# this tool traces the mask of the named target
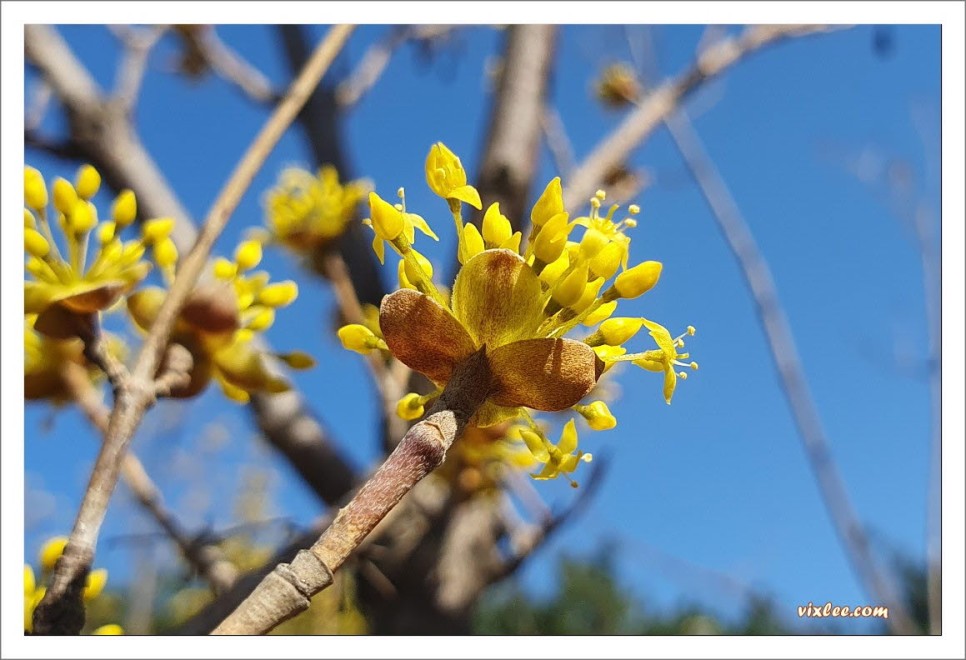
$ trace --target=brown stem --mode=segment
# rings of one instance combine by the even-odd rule
[[[706,81],[722,73],[748,55],[764,47],[791,38],[828,30],[828,26],[800,25],[760,25],[747,28],[739,37],[721,40],[701,53],[694,64],[684,73],[654,89],[644,100],[612,133],[602,140],[571,175],[564,193],[565,208],[573,209],[586,202],[609,173],[624,164],[631,152],[659,127],[662,121],[676,110],[685,97]]]
[[[171,512],[165,507],[160,491],[148,474],[137,456],[129,452],[123,457],[120,473],[121,478],[130,490],[138,503],[158,524],[175,544],[188,564],[204,579],[208,582],[216,593],[224,592],[233,584],[237,576],[236,568],[221,556],[218,548],[196,542],[182,527]],[[107,430],[110,410],[103,402],[97,389],[93,387],[86,370],[79,364],[71,363],[65,366],[63,376],[74,401],[93,425],[103,434]]]
[[[741,268],[756,305],[766,338],[809,461],[825,505],[849,559],[853,569],[872,597],[889,608],[888,624],[897,635],[917,634],[916,628],[906,611],[891,576],[879,568],[872,554],[868,538],[832,456],[817,408],[808,386],[790,327],[767,263],[756,244],[754,238],[735,201],[684,112],[664,118],[676,145],[702,192],[722,233]]]
[[[372,530],[415,485],[443,462],[446,452],[487,396],[490,386],[490,375],[484,352],[482,348],[457,368],[444,391],[425,419],[412,427],[382,465],[338,515],[310,549],[300,551],[291,564],[281,564],[261,582],[247,599],[214,630],[213,634],[263,634],[309,607],[311,597],[331,584],[333,574]]]
[[[343,25],[331,29],[242,158],[216,200],[192,249],[181,263],[176,278],[140,351],[130,378],[125,381],[117,394],[102,448],[96,461],[67,545],[55,568],[46,594],[34,612],[34,631],[40,634],[77,634],[84,625],[84,611],[81,596],[107,506],[117,481],[122,458],[134,433],[154,399],[154,377],[178,312],[198,279],[212,246],[257,172],[285,130],[290,124],[347,39],[354,27]]]

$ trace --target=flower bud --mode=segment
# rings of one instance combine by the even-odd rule
[[[482,223],[482,236],[488,246],[495,247],[499,247],[511,237],[513,232],[511,222],[499,211],[499,203],[493,203],[488,208],[484,216]]]
[[[639,331],[643,324],[642,320],[638,318],[610,318],[601,323],[599,330],[606,344],[613,346],[617,346],[622,344],[630,339]]]
[[[636,298],[649,290],[658,282],[662,268],[662,263],[655,261],[646,261],[621,273],[615,280],[614,287],[622,298]]]
[[[565,308],[569,307],[576,303],[582,295],[587,282],[588,267],[585,263],[575,269],[555,286],[552,293],[552,298],[560,307]]]
[[[44,179],[42,175],[37,169],[28,166],[24,168],[24,196],[25,204],[31,208],[39,210],[45,208],[48,202],[48,195]]]
[[[137,212],[137,207],[136,198],[132,190],[126,189],[120,192],[113,203],[111,212],[113,220],[119,225],[123,227],[128,225],[135,219]]]
[[[297,284],[293,281],[284,281],[278,283],[267,285],[258,293],[258,302],[269,307],[283,307],[288,305],[298,296],[298,289]]]
[[[71,213],[77,202],[78,198],[76,191],[71,183],[63,178],[58,177],[54,179],[53,188],[53,195],[54,205],[57,210],[66,215]]]
[[[251,240],[241,242],[235,252],[235,260],[238,265],[239,271],[246,271],[251,269],[258,265],[262,259],[263,253],[261,244],[257,241]]]
[[[425,410],[424,405],[419,401],[420,397],[417,393],[408,393],[398,401],[396,409],[397,415],[404,420],[411,421],[418,419],[424,414]]]
[[[78,199],[74,206],[72,211],[68,216],[71,229],[78,234],[83,234],[90,231],[97,223],[97,218],[96,207],[91,203],[82,199]]]
[[[617,307],[617,300],[604,303],[586,317],[583,322],[583,325],[588,326],[592,326],[608,318],[613,314]]]
[[[33,256],[41,259],[49,253],[50,249],[49,243],[37,230],[27,227],[24,231],[24,244],[26,252]]]
[[[602,277],[608,279],[615,274],[620,265],[626,249],[617,243],[611,242],[604,246],[590,261],[590,269],[591,273],[598,277]]]
[[[350,324],[340,328],[337,333],[340,340],[344,348],[357,352],[361,354],[366,354],[378,346],[379,340],[374,333],[364,326],[359,324]]]
[[[173,218],[157,218],[146,221],[142,227],[142,234],[146,242],[153,243],[168,237],[174,229],[174,222]]]
[[[617,423],[616,419],[609,410],[605,402],[597,400],[587,405],[581,405],[575,406],[576,411],[583,416],[588,423],[591,429],[599,431],[608,430],[616,427]]]
[[[83,199],[88,200],[95,196],[99,189],[101,182],[101,177],[97,170],[89,164],[85,164],[78,171],[75,184],[77,195]]]
[[[463,226],[459,258],[461,264],[467,263],[471,258],[484,251],[485,247],[483,238],[475,225],[469,223]]]
[[[53,569],[57,561],[63,553],[68,542],[67,537],[60,536],[49,540],[42,546],[39,557],[41,567],[43,571],[49,571]]]
[[[381,198],[374,192],[369,192],[370,209],[372,226],[379,237],[385,240],[391,241],[397,238],[404,230],[405,223],[401,212],[392,205]]]
[[[154,258],[158,265],[164,268],[169,268],[175,265],[178,259],[178,253],[177,248],[172,239],[167,237],[156,243],[155,243],[153,252]]]
[[[544,263],[548,264],[556,260],[565,249],[570,228],[567,223],[569,216],[565,213],[559,213],[547,221],[541,228],[534,241],[534,255]]]
[[[83,598],[86,603],[92,600],[102,593],[107,583],[108,573],[106,569],[101,568],[90,571],[88,574],[83,594]]]

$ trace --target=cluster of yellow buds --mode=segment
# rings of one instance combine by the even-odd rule
[[[61,401],[69,397],[63,369],[71,362],[87,367],[81,341],[97,330],[97,315],[115,309],[126,298],[126,309],[137,326],[147,332],[167,295],[166,287],[150,286],[133,291],[149,273],[152,264],[143,258],[149,250],[167,288],[173,283],[179,255],[171,236],[175,224],[172,218],[149,219],[142,223],[139,238],[123,241],[120,236],[138,216],[134,192],[125,189],[114,199],[109,220],[99,221],[92,199],[100,188],[101,178],[95,167],[83,165],[73,183],[61,178],[54,179],[51,196],[39,170],[24,167],[24,238],[27,278],[24,284],[25,342],[25,385],[27,397]],[[271,283],[267,272],[251,272],[262,260],[262,245],[253,239],[241,243],[233,260],[215,259],[211,278],[197,286],[183,306],[170,340],[185,347],[192,356],[190,383],[169,393],[173,397],[197,396],[214,377],[232,400],[247,401],[251,391],[279,392],[289,389],[289,383],[269,369],[266,353],[255,345],[254,336],[273,325],[276,309],[289,305],[298,295],[297,285],[290,281]],[[293,368],[308,368],[314,363],[305,353],[272,354]],[[48,204],[52,196],[64,252],[53,234]],[[120,357],[124,349],[120,342],[104,332],[108,351]],[[98,245],[89,257],[90,243]]]
[[[26,633],[32,632],[34,610],[43,598],[46,592],[46,587],[42,584],[51,574],[57,561],[63,553],[68,541],[66,537],[56,537],[46,542],[41,549],[38,557],[41,573],[39,582],[33,568],[29,565],[24,564],[24,629]],[[103,592],[107,582],[108,574],[106,569],[94,569],[88,574],[83,594],[83,601],[89,602],[96,598]],[[123,629],[118,624],[106,624],[92,631],[93,635],[118,635],[123,634]]]
[[[326,245],[341,235],[355,216],[358,207],[369,187],[364,181],[353,181],[340,184],[338,171],[332,165],[324,165],[316,175],[300,168],[288,168],[281,173],[277,185],[267,193],[265,198],[266,220],[272,238],[298,254],[305,256],[312,255],[317,249]]]
[[[216,380],[227,397],[238,402],[247,402],[253,392],[281,392],[290,389],[289,383],[271,370],[267,360],[268,354],[255,343],[256,336],[274,324],[276,310],[292,303],[298,295],[297,284],[292,281],[270,283],[269,273],[263,271],[251,272],[262,260],[262,245],[256,240],[245,240],[237,247],[233,260],[218,257],[212,264],[212,279],[197,285],[184,304],[171,335],[171,341],[186,347],[193,359],[189,383],[169,395],[178,398],[194,396],[204,389],[211,379]],[[140,329],[147,331],[153,323],[167,294],[161,287],[146,287],[129,296],[126,304],[131,317]],[[304,369],[315,365],[311,357],[301,352],[270,354],[295,369]]]
[[[51,229],[52,219],[48,217],[48,191],[41,173],[30,166],[24,169],[24,244],[27,257],[25,268],[30,278],[24,284],[25,314],[38,314],[36,329],[41,332],[71,325],[70,321],[83,322],[84,318],[109,308],[139,283],[150,272],[151,264],[143,260],[146,247],[152,244],[162,264],[177,254],[168,234],[173,224],[163,220],[154,225],[146,223],[141,238],[123,242],[118,235],[133,222],[137,213],[136,199],[130,190],[122,191],[113,202],[110,219],[99,222],[96,206],[90,201],[99,190],[101,178],[96,169],[85,164],[79,170],[74,183],[58,177],[53,183],[53,205],[57,224],[63,237],[64,257]],[[95,237],[96,246],[89,256],[91,236]],[[48,322],[44,315],[56,316],[59,322]]]
[[[471,422],[481,428],[511,420],[523,420],[514,432],[527,445],[533,458],[545,466],[534,478],[547,479],[571,472],[590,456],[578,450],[576,426],[568,422],[558,443],[552,443],[527,410],[561,411],[571,407],[597,431],[615,427],[616,420],[602,401],[580,402],[592,391],[603,373],[618,361],[665,373],[664,397],[669,404],[677,381],[685,375],[674,370],[688,355],[677,351],[684,345],[683,335],[673,339],[660,324],[641,318],[612,318],[620,300],[640,297],[657,283],[663,266],[650,260],[628,268],[630,238],[625,232],[637,224],[631,216],[615,222],[616,204],[604,216],[599,212],[606,195],[601,191],[591,200],[591,214],[571,220],[564,206],[560,178],[552,179],[530,212],[532,227],[526,246],[495,203],[483,215],[482,231],[462,221],[462,202],[483,210],[478,192],[466,183],[466,174],[457,156],[439,142],[432,147],[425,164],[428,187],[447,202],[456,226],[460,269],[450,292],[436,285],[428,259],[414,248],[415,228],[434,239],[438,238],[422,217],[406,211],[404,191],[398,190],[399,204],[390,204],[374,192],[369,195],[371,218],[363,221],[374,229],[374,250],[383,262],[385,242],[400,256],[400,289],[383,299],[379,317],[379,332],[361,325],[349,325],[338,331],[345,347],[361,352],[383,350],[430,379],[438,388],[427,395],[408,394],[399,402],[398,413],[406,419],[417,419],[441,392],[459,364],[484,348],[492,380],[490,394]],[[630,354],[624,346],[643,327],[648,329],[658,348]],[[564,336],[579,326],[600,326],[583,341]],[[569,238],[576,227],[584,228],[579,241]],[[629,207],[630,216],[640,213],[636,206]]]

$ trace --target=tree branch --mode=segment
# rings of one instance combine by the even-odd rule
[[[165,533],[177,546],[182,556],[195,572],[209,583],[215,593],[222,593],[234,583],[237,577],[237,571],[231,563],[224,559],[217,547],[207,544],[199,543],[184,530],[173,514],[164,505],[160,490],[151,479],[140,460],[132,453],[127,453],[122,460],[120,475],[140,506],[155,520]],[[63,375],[73,399],[96,429],[103,434],[107,430],[110,411],[103,402],[97,389],[92,386],[86,370],[78,364],[70,363],[66,367]]]
[[[625,119],[611,134],[601,141],[572,174],[564,192],[565,209],[574,209],[587,201],[610,172],[622,166],[632,151],[656,129],[666,117],[670,116],[687,96],[707,80],[719,75],[755,51],[789,38],[807,35],[829,30],[829,26],[813,25],[758,25],[747,28],[739,37],[724,39],[700,53],[695,63],[684,73],[654,89]]]
[[[27,144],[53,151],[59,157],[88,160],[104,174],[106,183],[117,191],[128,188],[134,191],[138,200],[138,213],[141,220],[156,217],[174,217],[176,221],[173,237],[180,254],[187,254],[198,234],[191,219],[135,133],[129,114],[117,111],[118,106],[106,102],[90,76],[55,30],[47,26],[34,25],[25,27],[25,50],[28,58],[54,90],[71,120],[70,138],[62,143],[38,142],[30,132],[25,134]],[[307,408],[302,396],[295,390],[279,394],[254,394],[250,405],[259,427],[270,444],[289,460],[293,467],[326,504],[334,503],[351,488],[354,481],[354,470],[335,449],[328,439],[326,431]]]
[[[122,457],[145,412],[154,400],[154,375],[180,308],[196,283],[214,242],[269,153],[296,115],[352,31],[352,26],[334,26],[318,47],[284,98],[244,155],[214,203],[194,246],[181,263],[176,277],[142,346],[130,378],[126,380],[116,398],[103,445],[96,462],[67,545],[55,568],[46,594],[34,613],[34,628],[37,633],[76,634],[84,624],[82,597],[84,582],[92,561],[98,533],[117,479]]]
[[[756,304],[759,318],[808,458],[825,505],[855,573],[876,602],[889,606],[888,624],[897,635],[917,634],[916,628],[906,611],[892,578],[878,568],[863,526],[855,511],[842,478],[832,457],[818,411],[804,375],[796,345],[768,265],[756,244],[750,229],[720,174],[705,150],[685,113],[681,111],[664,119],[674,141],[706,200],[721,232],[738,262]]]
[[[486,398],[490,388],[490,375],[485,353],[482,349],[459,366],[427,417],[412,427],[383,464],[335,518],[329,527],[309,550],[300,551],[291,564],[280,564],[264,579],[241,605],[215,629],[213,634],[265,634],[282,622],[307,609],[313,596],[332,584],[333,574],[374,528],[416,484],[442,463],[449,447],[461,434],[466,424]]]

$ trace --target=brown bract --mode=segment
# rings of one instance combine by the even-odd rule
[[[510,408],[522,406],[545,411],[559,411],[575,404],[593,388],[603,371],[603,363],[587,344],[569,339],[534,336],[543,319],[543,300],[539,280],[522,258],[510,250],[486,250],[472,258],[461,270],[454,285],[451,310],[443,307],[431,298],[412,289],[403,289],[385,297],[380,310],[380,326],[388,347],[396,358],[441,386],[446,384],[456,367],[480,348],[484,348],[492,375],[492,385],[488,400],[493,404]]]

